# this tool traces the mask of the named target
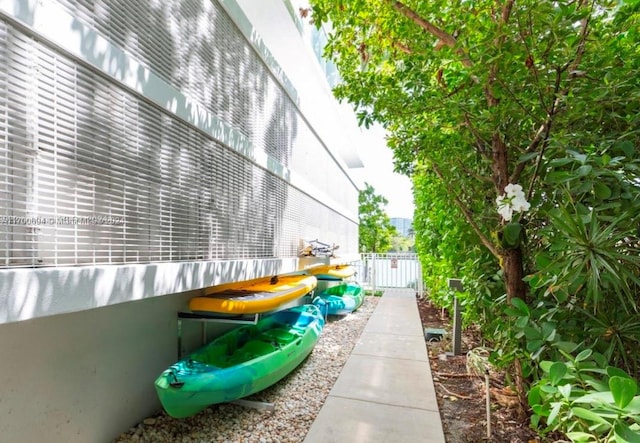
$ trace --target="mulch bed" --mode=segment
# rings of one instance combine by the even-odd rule
[[[490,405],[491,435],[487,432],[486,390],[484,374],[476,374],[474,362],[478,361],[481,340],[478,331],[472,328],[465,329],[462,334],[462,355],[453,356],[450,336],[452,329],[452,322],[442,310],[434,306],[426,299],[418,299],[417,302],[423,326],[427,328],[444,329],[448,332],[440,341],[427,342],[430,364],[444,431],[447,443],[495,442],[500,443],[530,443],[542,441],[529,426],[528,417],[519,417],[515,405],[515,398],[504,384],[502,374],[490,370]]]

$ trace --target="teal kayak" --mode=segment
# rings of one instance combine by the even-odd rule
[[[324,315],[347,315],[360,307],[364,300],[364,292],[361,286],[355,282],[345,282],[338,285],[329,287],[316,296],[313,300],[313,304],[319,307]]]
[[[278,382],[303,362],[313,349],[318,340],[324,326],[324,318],[319,309],[311,303],[281,311],[265,316],[254,325],[241,326],[219,337],[166,369],[155,381],[155,389],[165,411],[174,418],[182,418],[194,415],[211,405],[236,400],[258,392]]]

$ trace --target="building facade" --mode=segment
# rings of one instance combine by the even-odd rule
[[[355,119],[343,119],[311,54],[305,52],[304,42],[288,1],[184,0],[50,0],[46,1],[0,0],[0,264],[0,433],[6,441],[108,441],[160,407],[153,389],[153,379],[176,358],[176,313],[186,308],[188,299],[206,286],[298,270],[301,264],[297,254],[302,240],[318,239],[339,245],[343,261],[358,257],[358,190],[347,169],[361,164],[354,149]]]
[[[414,233],[413,228],[413,220],[406,218],[390,218],[390,224],[395,227],[399,234],[404,237],[413,237]]]

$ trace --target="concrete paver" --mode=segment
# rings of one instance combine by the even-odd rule
[[[438,411],[437,403],[433,404],[435,399],[433,384],[430,378],[425,375],[425,361],[405,360],[353,355],[348,360],[329,395],[339,397],[350,398],[392,405],[410,407]]]
[[[439,413],[412,408],[401,407],[372,402],[330,396],[327,400],[304,442],[309,443],[349,443],[353,442],[362,443],[407,443],[412,442],[441,443],[445,442],[442,432]]]
[[[441,443],[445,441],[420,319],[415,298],[415,291],[410,289],[387,289],[383,295],[304,441],[306,443],[357,442],[412,442]]]
[[[425,341],[423,336],[396,335],[372,332],[363,334],[352,351],[352,355],[366,355],[399,359],[411,359],[421,361],[428,361],[428,355],[424,351],[425,345]]]

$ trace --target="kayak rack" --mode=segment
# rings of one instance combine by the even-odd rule
[[[273,403],[242,399],[238,399],[228,403],[238,405],[240,406],[254,409],[263,410],[270,412],[272,412],[275,410],[275,406]]]
[[[255,314],[247,316],[242,316],[230,318],[212,315],[198,314],[190,312],[178,312],[177,327],[177,346],[178,360],[182,359],[182,321],[187,320],[200,322],[202,325],[202,345],[206,344],[207,340],[207,323],[221,323],[244,324],[257,324],[260,318],[260,314]]]

